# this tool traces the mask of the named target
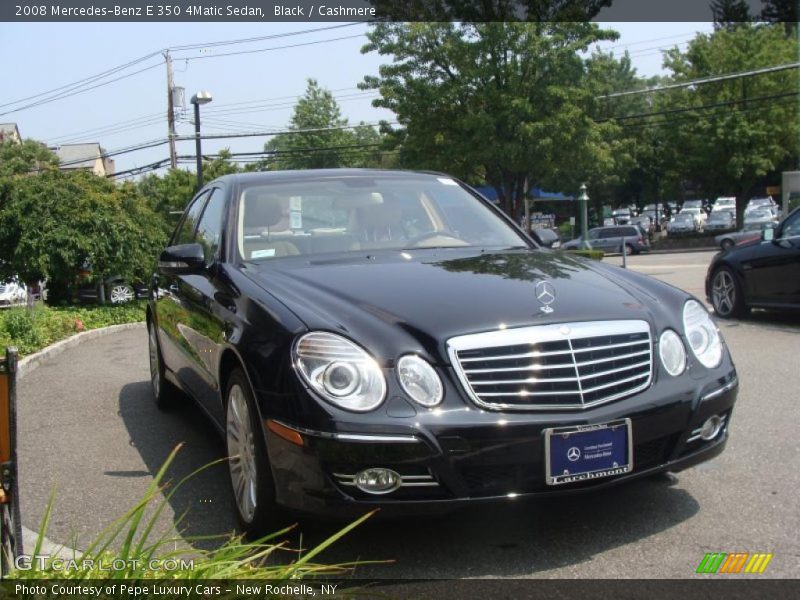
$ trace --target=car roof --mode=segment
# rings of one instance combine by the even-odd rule
[[[441,172],[379,169],[339,168],[341,169],[318,169],[250,172],[225,175],[214,181],[233,182],[241,184],[266,183],[276,183],[309,179],[330,178],[359,177],[394,178],[451,177]]]

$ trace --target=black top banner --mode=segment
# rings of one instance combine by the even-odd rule
[[[712,0],[219,0],[1,0],[0,5],[0,22],[206,22],[246,21],[255,22],[436,21],[504,22],[509,21],[602,21],[657,22],[662,21],[713,22]],[[745,0],[751,19],[797,22],[797,0]]]

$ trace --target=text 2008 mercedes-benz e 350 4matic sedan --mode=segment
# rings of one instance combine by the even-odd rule
[[[154,275],[147,317],[153,392],[160,406],[172,400],[176,385],[191,396],[221,430],[227,442],[232,487],[241,524],[251,534],[270,528],[282,508],[329,515],[357,513],[379,505],[388,513],[417,512],[472,502],[580,491],[618,483],[662,471],[678,471],[717,456],[725,446],[738,383],[735,368],[720,333],[702,304],[687,293],[640,274],[537,247],[512,221],[467,186],[442,174],[369,170],[322,170],[241,174],[222,177],[203,188],[189,204]]]

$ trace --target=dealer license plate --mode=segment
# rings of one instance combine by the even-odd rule
[[[631,424],[631,419],[622,419],[607,423],[555,428],[549,428],[544,431],[546,472],[546,484],[557,485],[620,475],[630,472],[633,467]]]

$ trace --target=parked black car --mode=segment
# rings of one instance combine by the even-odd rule
[[[280,516],[279,507],[343,516],[381,505],[388,512],[422,512],[480,501],[586,491],[660,472],[681,470],[722,453],[738,385],[734,365],[715,324],[701,303],[687,293],[640,274],[593,261],[540,249],[503,213],[456,180],[441,174],[364,170],[321,170],[228,175],[210,183],[191,201],[158,265],[147,312],[152,388],[159,407],[175,399],[174,386],[188,392],[225,437],[237,513],[244,529],[253,533],[269,529]]]
[[[760,237],[733,247],[716,255],[709,267],[706,279],[706,294],[717,315],[724,318],[744,316],[752,307],[771,308],[800,308],[800,208],[793,210],[776,228],[764,228]]]
[[[146,299],[149,295],[149,289],[147,285],[136,282],[132,283],[122,277],[114,275],[106,278],[101,282],[84,281],[75,290],[75,297],[78,302],[85,303],[95,303],[102,302],[113,304],[124,304],[136,300]]]

